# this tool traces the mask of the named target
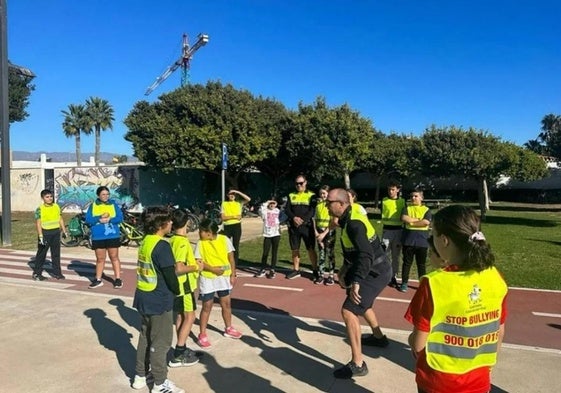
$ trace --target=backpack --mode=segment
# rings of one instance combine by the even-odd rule
[[[68,227],[68,231],[70,235],[75,236],[79,236],[83,235],[82,227],[80,218],[78,216],[74,216],[69,222]]]

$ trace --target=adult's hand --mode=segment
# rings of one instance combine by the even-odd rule
[[[350,297],[352,301],[356,304],[359,304],[361,299],[361,297],[359,294],[360,284],[357,282],[353,282],[351,286]]]

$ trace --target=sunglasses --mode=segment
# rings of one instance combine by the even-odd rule
[[[301,186],[305,184],[305,182],[297,182],[295,183],[297,186]]]
[[[336,202],[342,202],[338,200],[329,200],[325,199],[327,200],[325,201],[327,205],[331,205],[329,204]]]

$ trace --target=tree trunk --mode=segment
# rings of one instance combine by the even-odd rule
[[[480,210],[481,220],[485,222],[486,216],[486,214],[489,208],[488,193],[487,183],[485,178],[480,178],[478,181],[478,195]]]
[[[344,176],[344,182],[346,190],[351,188],[350,181],[350,175],[348,171],[345,171]]]
[[[378,209],[380,196],[380,192],[381,176],[379,176],[377,177],[375,194],[374,203],[374,208],[377,209]]]
[[[96,127],[95,130],[95,165],[98,166],[99,166],[100,156],[100,131],[101,133],[100,127]]]
[[[81,140],[79,132],[75,137],[76,156],[77,166],[80,167],[81,167]]]

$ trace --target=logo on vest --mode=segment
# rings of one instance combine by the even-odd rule
[[[468,294],[469,302],[472,304],[470,305],[474,305],[481,302],[481,298],[480,297],[481,293],[481,289],[476,283],[473,287],[472,291]]]

